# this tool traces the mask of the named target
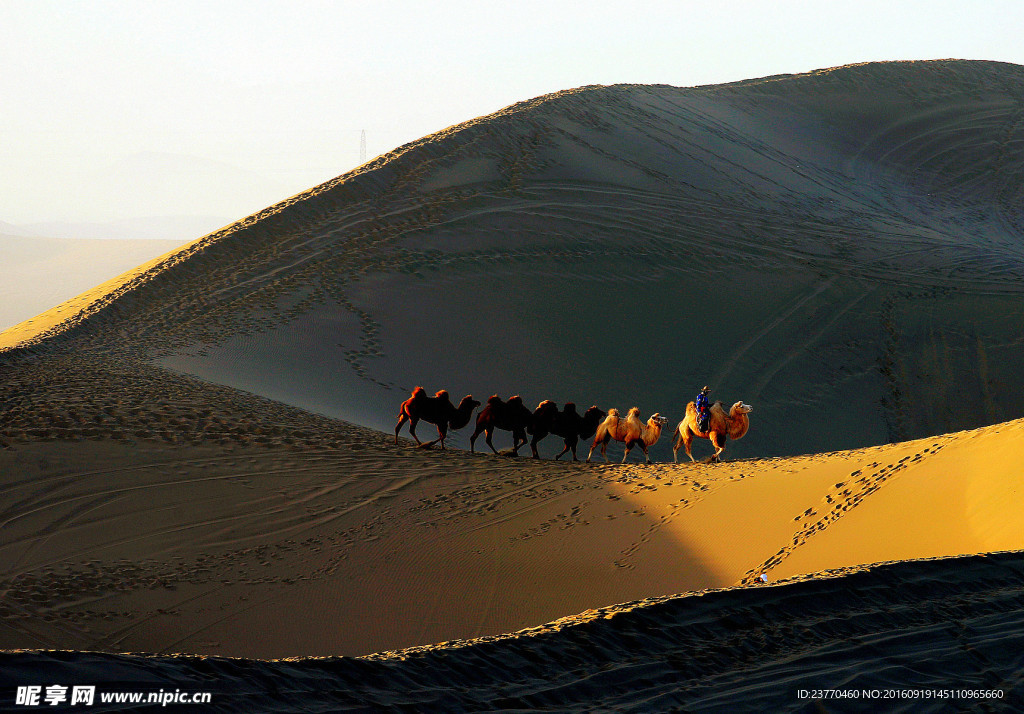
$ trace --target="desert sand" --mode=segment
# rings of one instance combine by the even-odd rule
[[[593,87],[542,97],[431,136],[152,261],[0,336],[1,645],[5,691],[43,681],[208,689],[221,711],[513,710],[815,710],[799,691],[838,687],[999,690],[1002,705],[1023,706],[1024,669],[1014,647],[1024,633],[1020,464],[1024,443],[1020,345],[1022,105],[1024,69],[995,62],[877,63],[707,88]],[[667,415],[667,432],[651,451],[656,463],[590,464],[417,447],[390,434],[398,405],[415,385],[478,397],[521,392],[531,407],[544,398]],[[727,446],[724,463],[671,464],[671,429],[705,382],[717,398],[754,404],[749,434]],[[909,712],[980,706],[962,698],[893,703]],[[825,710],[879,710],[846,700]],[[469,426],[448,440],[465,448]],[[542,455],[562,446],[549,436]]]

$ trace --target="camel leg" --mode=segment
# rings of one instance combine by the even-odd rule
[[[491,428],[485,428],[485,441],[487,445],[491,448],[494,454],[499,454],[493,445],[492,441],[493,429]]]
[[[610,462],[606,452],[607,446],[610,439],[610,435],[604,439],[602,443],[601,450],[601,454],[606,462]]]
[[[395,444],[397,445],[399,442],[399,433],[402,427],[408,420],[408,417],[404,412],[399,415],[397,423],[395,429]]]
[[[680,435],[678,427],[677,427],[673,434],[673,462],[678,464],[678,451],[682,444],[682,439]]]
[[[712,432],[709,436],[716,450],[713,459],[714,461],[719,462],[720,460],[720,456],[725,448],[725,439],[722,438],[722,435],[716,432]]]
[[[645,458],[647,464],[650,464],[651,462],[649,455],[648,448],[646,442],[641,442],[642,445]]]
[[[564,439],[564,449],[554,458],[557,460],[568,451],[572,450],[573,461],[578,461],[576,449],[578,442],[578,436],[574,439],[570,437]]]
[[[586,462],[589,463],[591,462],[591,458],[594,450],[601,441],[601,437],[597,436],[594,440],[590,448]]]
[[[623,458],[621,463],[625,464],[628,457],[628,455],[632,447],[631,444],[626,444]]]
[[[525,433],[520,431],[513,431],[513,454],[518,456],[518,450],[527,443],[528,440]]]
[[[415,433],[415,428],[419,420],[417,417],[411,417],[410,422],[410,434],[415,440],[419,446],[422,442],[418,438]]]
[[[477,425],[471,437],[470,436],[471,453],[475,453],[475,442],[481,432],[485,431],[478,425]]]
[[[537,444],[541,437],[537,434],[534,434],[534,436],[530,443],[532,451],[533,458],[539,459],[539,453],[537,449]]]
[[[692,455],[691,451],[691,447],[693,436],[693,434],[687,426],[681,436],[685,450],[686,455],[691,459],[691,462],[696,463],[696,461]]]
[[[429,449],[440,442],[441,449],[444,449],[444,441],[446,437],[447,429],[447,425],[446,423],[443,429],[440,425],[437,426],[439,438],[426,442],[420,443],[419,448],[424,449]]]

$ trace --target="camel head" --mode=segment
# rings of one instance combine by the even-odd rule
[[[459,429],[468,424],[475,409],[480,406],[480,402],[472,398],[472,395],[466,395],[460,402],[459,406],[452,411],[449,417],[449,426],[453,429]]]
[[[730,411],[730,416],[735,416],[741,414],[747,414],[753,411],[753,406],[745,404],[741,401],[737,401],[732,407]]]
[[[644,443],[649,447],[657,443],[661,435],[663,425],[669,420],[659,414],[661,413],[655,413],[649,419],[647,423],[643,426],[642,435]]]
[[[473,398],[472,395],[466,395],[460,402],[458,408],[460,411],[465,410],[471,411],[477,407],[479,407],[481,403]]]
[[[648,421],[648,425],[654,426],[656,423],[658,426],[662,426],[668,422],[668,418],[660,415],[660,413],[654,413]]]
[[[748,432],[750,422],[747,416],[754,408],[740,401],[733,405],[730,411],[728,429],[728,438],[735,440],[741,438]]]

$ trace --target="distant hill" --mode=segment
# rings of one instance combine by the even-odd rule
[[[102,240],[38,238],[0,233],[0,305],[0,331],[34,316],[141,263],[163,254],[181,245],[183,241],[157,240]],[[0,229],[15,228],[7,224]]]
[[[526,101],[409,144],[367,165],[208,236],[129,280],[32,343],[41,351],[71,349],[157,364],[387,431],[398,403],[416,385],[480,397],[521,393],[532,407],[543,398],[661,412],[676,421],[702,384],[711,385],[713,398],[754,404],[750,434],[729,449],[733,457],[824,451],[952,431],[1024,415],[1022,325],[1024,306],[1024,68],[999,62],[947,61],[866,64],[696,89],[631,85],[579,88]],[[654,455],[668,456],[667,436]]]

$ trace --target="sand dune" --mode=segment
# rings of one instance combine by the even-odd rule
[[[1024,416],[1022,392],[1006,388],[1024,368],[1014,325],[1020,322],[1022,165],[1020,125],[1021,67],[997,63],[948,61],[862,65],[713,87],[592,86],[531,100],[408,145],[356,171],[247,218],[128,278],[78,317],[67,318],[47,344],[116,352],[375,428],[388,428],[393,408],[417,384],[482,397],[522,393],[533,406],[544,398],[678,416],[702,384],[710,383],[717,398],[754,404],[759,422],[736,448],[743,456],[812,453],[926,436]],[[46,333],[58,320],[44,320],[0,338],[8,346]],[[815,418],[789,419],[795,413],[825,415],[835,428],[818,430]]]
[[[212,689],[222,711],[466,710],[814,710],[798,691],[835,687],[999,690],[1012,708],[1022,696],[1020,592],[1024,543],[1017,467],[1024,447],[1020,336],[1023,69],[995,62],[877,63],[713,87],[590,87],[539,98],[434,135],[148,263],[0,336],[0,649],[33,651],[0,655],[5,686],[62,681]],[[671,464],[669,434],[652,451],[656,465],[583,464],[420,449],[368,427],[390,429],[397,405],[415,384],[485,397],[494,392],[663,413],[675,420],[704,382],[721,398],[754,404],[750,433],[728,447],[726,464]],[[937,711],[982,705],[977,700],[896,702],[891,709]]]

